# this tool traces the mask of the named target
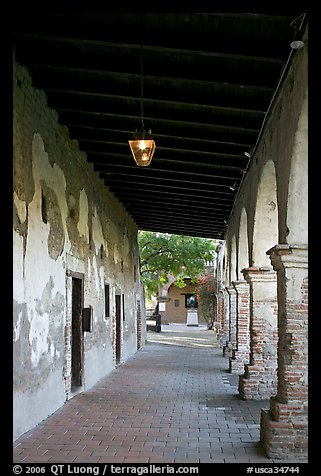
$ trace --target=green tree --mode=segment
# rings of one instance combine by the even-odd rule
[[[176,279],[175,284],[179,287],[185,287],[184,278],[189,277],[196,283],[198,275],[204,272],[204,262],[213,260],[215,254],[216,242],[212,239],[145,231],[140,231],[138,235],[138,240],[140,252],[140,258],[141,276],[146,290],[147,296],[157,295],[158,289],[158,285],[162,286],[168,282],[170,274]]]

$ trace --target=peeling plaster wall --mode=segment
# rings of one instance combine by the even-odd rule
[[[137,351],[137,300],[141,301],[142,318],[145,319],[142,289],[139,278],[139,251],[137,241],[137,226],[113,195],[108,192],[76,143],[69,138],[68,131],[58,124],[56,112],[46,107],[46,98],[43,92],[32,88],[30,75],[24,67],[14,64],[13,104],[14,136],[13,250],[13,300],[14,430],[13,435],[15,439],[55,411],[70,397],[71,299],[71,282],[70,273],[84,273],[84,307],[93,306],[92,332],[85,332],[83,336],[83,389],[88,389],[115,367],[115,310],[114,295],[116,287],[124,296],[125,320],[122,324],[122,345],[121,362],[127,359]],[[110,285],[110,317],[105,317],[105,284]]]

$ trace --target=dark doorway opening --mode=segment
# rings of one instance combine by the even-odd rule
[[[82,319],[83,297],[83,278],[72,277],[72,324],[71,347],[71,390],[74,391],[83,385],[83,340]]]
[[[115,296],[116,314],[116,334],[115,342],[116,348],[115,346],[116,360],[116,364],[119,364],[121,360],[121,295],[116,294]]]

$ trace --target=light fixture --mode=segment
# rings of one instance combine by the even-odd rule
[[[254,149],[253,147],[251,148],[247,151],[244,152],[244,154],[246,157],[251,158],[253,154]]]
[[[303,13],[292,21],[290,25],[292,27],[296,30],[295,31],[294,37],[290,44],[290,47],[295,50],[300,49],[304,46],[304,43],[300,37],[300,31],[306,15],[307,14]],[[298,25],[299,21],[301,23]]]
[[[304,46],[304,42],[300,40],[295,40],[290,43],[290,47],[293,49],[300,49]]]
[[[156,148],[156,145],[151,134],[151,131],[145,133],[144,126],[143,96],[143,47],[141,41],[140,55],[140,59],[141,73],[140,77],[141,95],[141,131],[139,132],[136,131],[128,142],[135,161],[138,166],[148,166],[151,162],[154,153]]]
[[[236,189],[236,183],[232,184],[234,185],[229,186],[229,189],[233,191],[237,190]]]

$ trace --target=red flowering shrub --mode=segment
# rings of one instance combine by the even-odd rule
[[[196,290],[196,297],[198,301],[198,312],[201,317],[208,323],[208,327],[210,330],[213,326],[215,316],[214,313],[214,294],[216,290],[217,284],[215,277],[212,275],[207,275],[198,279],[199,284]]]

